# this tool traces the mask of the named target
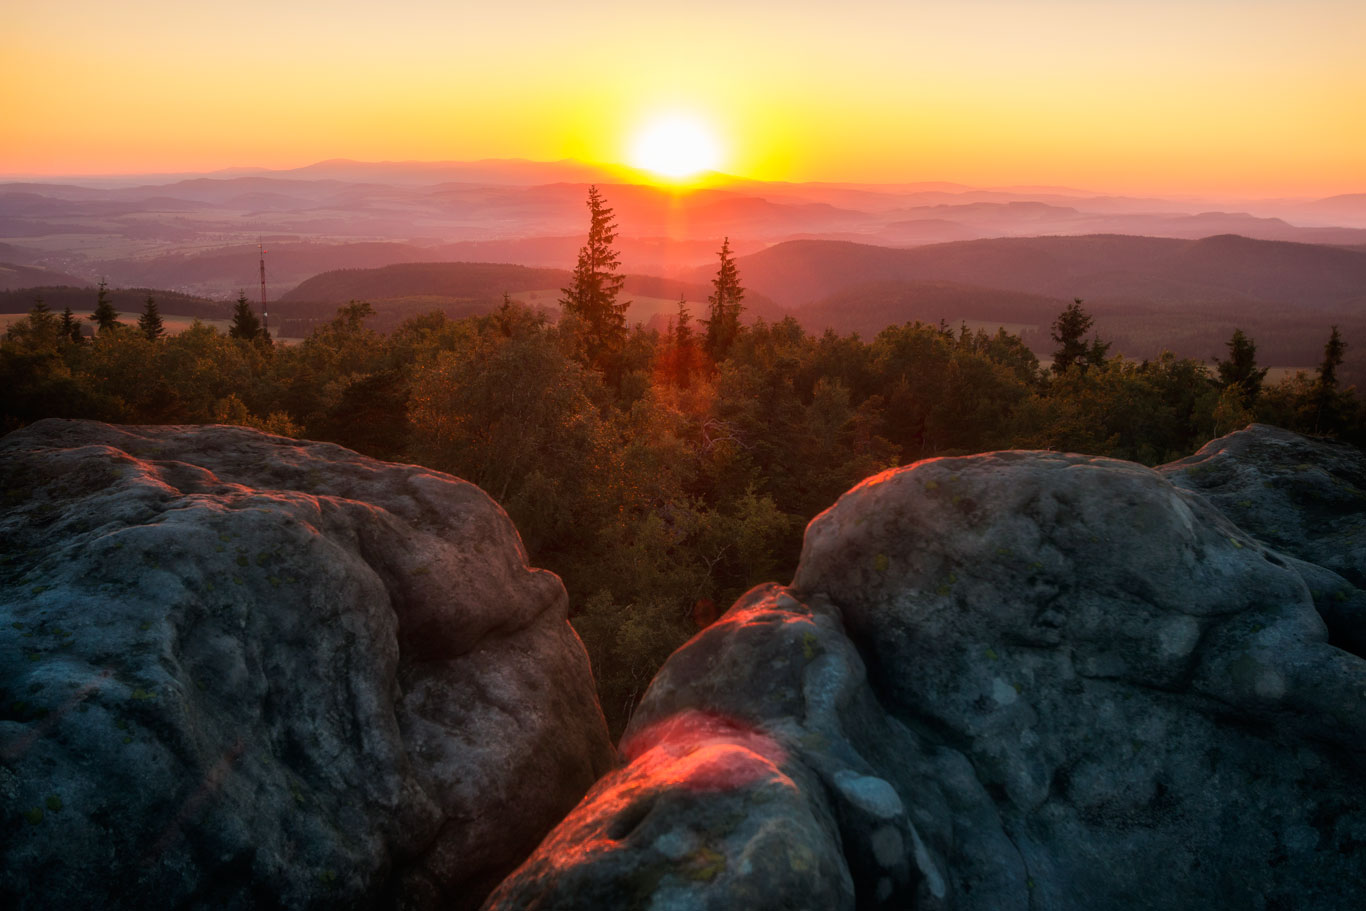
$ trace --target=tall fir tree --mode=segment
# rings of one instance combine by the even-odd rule
[[[261,337],[262,329],[260,321],[251,308],[245,292],[241,292],[237,300],[228,335],[233,338],[252,341]]]
[[[98,287],[96,308],[88,318],[97,324],[97,332],[102,333],[114,330],[122,325],[118,322],[118,313],[114,308],[109,298],[107,283],[102,278]]]
[[[714,289],[708,300],[710,306],[709,317],[702,322],[705,327],[704,348],[715,363],[724,359],[740,332],[740,317],[745,290],[740,284],[737,269],[726,238],[719,252],[720,261],[716,277],[712,281]]]
[[[68,305],[61,316],[60,331],[61,338],[74,344],[78,344],[82,342],[81,325]]]
[[[58,324],[58,318],[53,314],[40,294],[35,299],[29,314],[29,319],[35,331],[46,334],[56,332]]]
[[[1083,370],[1090,366],[1102,366],[1111,343],[1100,341],[1098,337],[1093,337],[1089,344],[1085,341],[1084,336],[1094,323],[1093,317],[1082,308],[1083,299],[1075,298],[1055,320],[1051,328],[1051,338],[1060,346],[1053,354],[1052,371],[1060,375],[1074,365]]]
[[[666,381],[681,389],[688,389],[691,385],[692,377],[701,367],[701,355],[691,323],[691,315],[685,299],[680,297],[675,318],[669,323],[668,344],[661,353],[661,373]]]
[[[1256,362],[1256,344],[1239,329],[1235,328],[1232,336],[1226,344],[1228,351],[1228,358],[1217,361],[1217,369],[1220,382],[1226,389],[1234,388],[1240,397],[1244,407],[1251,407],[1259,396],[1264,380],[1269,368],[1258,368]]]
[[[1312,390],[1313,429],[1315,433],[1334,433],[1341,429],[1346,396],[1339,389],[1337,373],[1344,360],[1346,343],[1335,324],[1331,329],[1330,337],[1324,348],[1324,356],[1319,368]]]
[[[163,322],[153,297],[149,295],[146,300],[144,310],[140,316],[138,322],[139,331],[150,341],[156,341],[165,334]]]
[[[581,355],[585,363],[610,373],[627,335],[625,314],[630,302],[617,302],[626,277],[618,273],[619,257],[612,245],[617,236],[612,212],[595,186],[590,186],[587,203],[590,213],[590,228],[587,242],[581,249],[568,287],[562,289],[560,304],[563,312],[575,320]]]

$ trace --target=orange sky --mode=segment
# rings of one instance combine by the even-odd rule
[[[0,70],[0,175],[192,171],[237,166],[294,167],[333,157],[373,160],[460,160],[496,157],[622,162],[644,122],[664,112],[684,112],[711,124],[722,147],[722,171],[766,179],[898,182],[949,180],[977,185],[1058,184],[1110,191],[1319,195],[1366,191],[1366,5],[1362,0],[977,0],[825,3],[788,0],[668,3],[455,2],[303,0],[277,6],[256,0],[209,6],[166,0],[49,0],[9,10]]]

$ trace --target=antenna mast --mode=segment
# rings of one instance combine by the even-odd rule
[[[263,330],[268,337],[269,328],[268,323],[267,300],[266,279],[263,243],[258,243],[258,247],[260,251],[260,287]]]

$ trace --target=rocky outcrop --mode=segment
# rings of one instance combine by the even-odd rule
[[[120,428],[85,422],[41,421],[0,441],[0,613],[0,814],[3,820],[0,902],[9,907],[472,907],[521,859],[609,765],[612,756],[583,648],[565,619],[566,595],[556,576],[530,567],[507,515],[474,486],[423,468],[377,462],[338,447],[288,440],[234,427]]]
[[[1346,576],[1273,550],[1183,483],[1180,466],[1161,472],[1118,461],[1052,453],[1006,452],[920,463],[870,478],[811,523],[793,585],[757,588],[672,656],[651,685],[622,742],[630,764],[608,775],[488,901],[488,909],[579,908],[1330,909],[1359,907],[1366,861],[1366,661],[1332,643],[1310,587],[1321,569],[1355,592]],[[1241,442],[1227,437],[1221,450],[1235,464]],[[1334,450],[1347,464],[1361,456]]]
[[[1354,446],[1307,438],[1279,428],[1257,424],[1209,442],[1195,455],[1159,468],[1176,486],[1201,493],[1240,527],[1293,561],[1308,584],[1316,604],[1330,631],[1330,641],[1359,655],[1366,655],[1366,525],[1366,460]]]

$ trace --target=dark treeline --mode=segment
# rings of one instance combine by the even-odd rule
[[[178,316],[206,319],[226,319],[230,317],[233,304],[182,293],[144,288],[108,289],[109,300],[116,308],[137,313],[148,295],[154,295],[163,312],[172,313]],[[69,306],[83,316],[91,310],[95,290],[87,287],[52,286],[0,291],[0,313],[21,313],[30,309],[35,299],[41,297],[50,310],[59,311]]]
[[[497,499],[514,519],[534,563],[559,573],[570,592],[573,622],[589,647],[608,719],[618,732],[653,673],[674,648],[754,583],[791,577],[806,522],[865,476],[922,458],[1008,448],[1073,450],[1156,464],[1189,454],[1210,438],[1256,421],[1363,442],[1362,400],[1338,383],[1343,339],[1332,329],[1320,370],[1266,385],[1253,340],[1234,332],[1217,368],[1167,355],[1141,363],[1110,356],[1079,301],[1054,321],[1055,364],[1046,371],[1018,336],[919,323],[888,327],[874,338],[806,333],[794,319],[742,325],[744,287],[725,244],[709,301],[680,304],[668,332],[626,327],[610,209],[593,193],[590,235],[564,294],[558,323],[509,299],[490,314],[454,320],[438,312],[414,316],[386,335],[367,327],[371,306],[353,301],[296,346],[276,346],[239,315],[231,335],[200,325],[170,337],[144,312],[108,315],[96,337],[77,340],[72,324],[94,325],[90,312],[60,313],[38,304],[0,343],[1,430],[55,415],[128,423],[235,423],[287,435],[332,441],[378,458],[421,463],[471,480]]]

